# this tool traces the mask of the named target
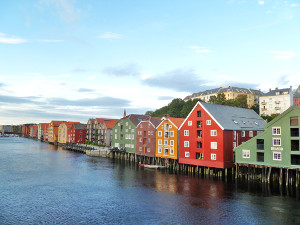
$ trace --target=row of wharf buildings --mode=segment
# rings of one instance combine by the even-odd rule
[[[242,108],[198,102],[186,118],[174,118],[167,115],[161,118],[134,114],[127,115],[124,110],[124,117],[120,119],[97,118],[88,120],[87,125],[76,122],[54,121],[48,123],[42,123],[38,125],[23,125],[22,134],[37,138],[52,143],[81,143],[88,142],[117,149],[124,148],[127,154],[131,154],[162,159],[166,163],[174,163],[194,166],[223,169],[233,168],[237,165],[242,165],[262,167],[270,167],[294,169],[300,169],[299,128],[300,107],[292,106],[267,124],[254,110]]]

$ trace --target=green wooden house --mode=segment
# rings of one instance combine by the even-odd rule
[[[235,153],[235,162],[238,164],[247,164],[267,166],[272,167],[295,168],[300,168],[299,134],[299,130],[300,108],[292,106],[274,119],[264,127],[264,131],[255,137],[246,142],[239,146],[234,149]]]
[[[144,115],[131,114],[129,115],[124,117],[117,122],[113,128],[112,141],[112,146],[114,147],[121,148],[125,148],[126,152],[135,153],[136,151],[136,130],[137,126],[142,120],[146,120],[150,118],[150,116]]]

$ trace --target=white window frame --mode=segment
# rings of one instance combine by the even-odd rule
[[[139,142],[142,142],[142,138],[139,138]]]
[[[142,147],[139,147],[139,151],[142,151]]]
[[[211,149],[217,149],[217,142],[211,142]]]
[[[158,131],[158,137],[162,137],[162,131]]]
[[[280,152],[273,152],[273,160],[276,161],[282,161],[282,153]],[[281,157],[278,157],[279,156]]]
[[[148,135],[152,134],[150,133],[152,132],[148,131]]]
[[[249,131],[249,137],[253,137],[253,131]]]
[[[190,157],[190,152],[185,152],[185,157],[187,157],[185,158]]]
[[[216,154],[212,153],[211,156],[211,160],[216,160]]]
[[[189,147],[189,141],[184,141],[184,147]]]
[[[210,134],[212,135],[210,136],[217,136],[217,130],[211,130]]]
[[[250,150],[244,150],[243,148],[242,153],[242,158],[250,158]]]
[[[164,140],[164,145],[168,145],[168,140]]]
[[[158,153],[162,153],[162,148],[160,146],[158,149]]]
[[[170,148],[170,155],[174,155],[174,148]]]
[[[158,145],[162,145],[162,139],[158,139]]]
[[[188,121],[188,126],[192,126],[192,121]]]
[[[211,125],[211,120],[206,120],[206,125]]]
[[[272,135],[281,135],[281,127],[272,127]],[[278,131],[279,131],[279,132],[278,133]]]
[[[272,141],[273,146],[281,146],[281,138],[273,138]],[[276,143],[279,139],[279,143],[280,144]]]
[[[174,146],[174,140],[170,140],[170,146]]]
[[[150,147],[148,147],[147,150],[147,152],[150,152]]]
[[[189,136],[189,130],[184,130],[184,136]]]
[[[246,136],[246,132],[245,131],[241,131],[241,137],[245,137]]]
[[[174,137],[174,131],[170,131],[170,137]]]

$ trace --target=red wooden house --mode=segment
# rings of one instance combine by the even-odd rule
[[[247,109],[228,106],[211,104],[202,102],[198,102],[187,117],[179,129],[179,163],[201,166],[219,168],[229,168],[233,166],[233,148],[257,135],[257,131],[263,131],[264,129],[265,121],[251,109]]]
[[[86,124],[77,123],[73,123],[70,129],[68,129],[67,138],[67,142],[70,143],[85,143],[86,139],[87,128]]]
[[[136,150],[136,153],[142,155],[151,156],[155,156],[156,150],[156,128],[161,122],[161,118],[157,117],[151,117],[146,120],[142,120],[137,126]]]

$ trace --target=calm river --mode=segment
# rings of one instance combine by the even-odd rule
[[[297,194],[290,195],[264,190],[267,188],[240,187],[233,183],[227,183],[220,181],[182,175],[169,174],[155,170],[141,169],[136,166],[116,163],[109,159],[95,158],[82,154],[65,151],[50,145],[22,138],[0,138],[0,224],[156,224],[300,224],[300,202]]]

